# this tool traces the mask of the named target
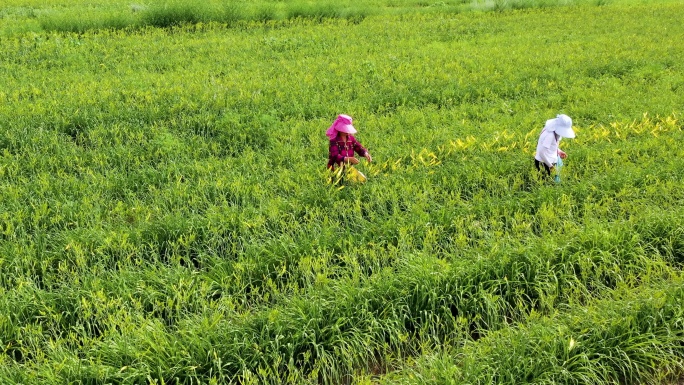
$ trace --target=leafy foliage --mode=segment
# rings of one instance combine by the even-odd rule
[[[682,160],[681,86],[683,82],[680,3],[525,8],[501,3],[497,12],[459,14],[456,3],[431,4],[406,0],[355,7],[352,3],[173,3],[138,7],[115,29],[102,15],[116,15],[115,5],[95,4],[70,20],[76,0],[49,9],[10,0],[1,12],[22,17],[1,21],[0,106],[0,383],[298,383],[653,382],[682,370]],[[329,185],[324,131],[338,113],[350,114],[375,162],[358,166],[370,179],[363,185]],[[568,154],[561,184],[554,184],[533,170],[533,154],[543,122],[561,112],[573,117],[578,138],[560,142]]]

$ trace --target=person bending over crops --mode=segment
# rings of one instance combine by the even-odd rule
[[[329,139],[329,158],[327,167],[332,170],[337,166],[341,166],[345,164],[354,165],[358,164],[359,160],[354,155],[355,151],[359,155],[366,158],[368,162],[372,162],[372,158],[368,151],[358,142],[352,134],[357,132],[352,123],[352,119],[349,115],[340,114],[326,132]]]
[[[535,166],[537,170],[541,171],[542,167],[550,177],[552,170],[558,162],[558,158],[565,159],[568,155],[559,148],[559,143],[562,138],[574,138],[575,134],[572,128],[572,121],[570,117],[560,113],[556,118],[547,120],[545,126],[540,135],[537,146],[535,157]]]

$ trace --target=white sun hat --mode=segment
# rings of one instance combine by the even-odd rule
[[[568,116],[564,114],[559,114],[556,118],[547,120],[544,128],[554,132],[560,136],[566,138],[575,138],[575,133],[572,128],[572,119]]]

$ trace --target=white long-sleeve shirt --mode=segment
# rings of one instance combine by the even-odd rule
[[[555,134],[555,132],[544,129],[539,138],[536,151],[535,159],[546,164],[549,167],[553,167],[557,161],[559,144],[561,137]]]

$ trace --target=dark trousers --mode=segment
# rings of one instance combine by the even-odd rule
[[[547,175],[551,175],[551,171],[550,167],[545,164],[544,162],[540,162],[539,160],[535,159],[535,166],[538,171],[542,171],[542,166],[545,170],[547,174]]]

